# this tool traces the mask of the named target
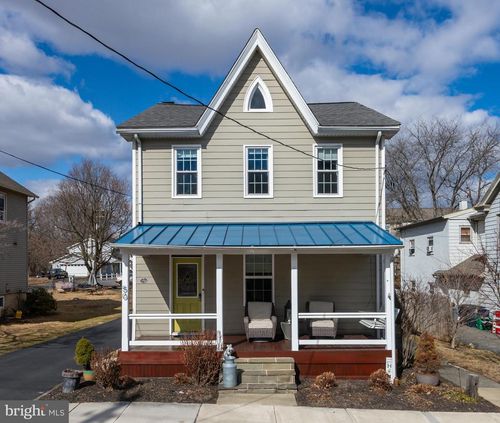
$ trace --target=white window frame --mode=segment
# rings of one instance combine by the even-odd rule
[[[272,301],[275,306],[275,254],[268,254],[258,253],[256,254],[243,254],[243,307],[247,306],[246,305],[246,284],[247,280],[246,269],[246,256],[253,255],[272,255],[272,273],[271,277],[272,281]],[[253,277],[257,279],[259,278],[266,279],[270,278],[266,276],[261,276],[259,277]]]
[[[462,244],[470,244],[473,242],[472,227],[467,225],[460,225],[459,228],[459,243]],[[462,238],[462,229],[464,228],[468,228],[469,230],[469,241],[463,241]]]
[[[172,192],[172,198],[180,198],[187,199],[202,198],[202,150],[201,145],[173,145],[172,148],[172,176],[171,174],[172,184],[171,188]],[[197,151],[197,194],[184,194],[178,195],[176,190],[177,186],[177,151],[182,149],[192,149]]]
[[[332,144],[317,144],[313,145],[313,195],[315,198],[330,197],[335,197],[339,198],[343,197],[343,144],[339,143],[334,143]],[[338,183],[337,181],[338,189],[338,193],[332,194],[322,194],[318,193],[317,181],[318,171],[318,150],[325,148],[337,148],[337,165]]]
[[[247,90],[245,96],[243,106],[243,112],[249,112],[264,113],[273,112],[273,106],[272,97],[269,90],[267,86],[260,76],[257,76],[251,84]],[[266,108],[262,109],[251,109],[250,104],[256,87],[259,87],[264,99]]]
[[[0,192],[0,197],[2,197],[4,201],[4,206],[3,215],[0,219],[0,223],[3,223],[7,221],[7,196],[4,192]]]
[[[409,244],[408,248],[409,256],[411,257],[415,256],[416,250],[416,242],[414,238],[413,239],[409,239]],[[412,251],[413,249],[413,253]]]
[[[243,145],[243,156],[244,164],[243,168],[244,172],[244,198],[273,198],[274,194],[273,187],[274,189],[273,176],[273,145]],[[248,149],[252,148],[268,148],[268,167],[269,179],[268,177],[269,190],[268,194],[249,194],[248,191]]]

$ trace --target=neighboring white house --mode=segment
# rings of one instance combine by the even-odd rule
[[[50,262],[52,269],[58,268],[66,271],[70,277],[72,276],[78,278],[88,278],[90,274],[84,262],[80,244],[76,243],[67,248],[69,253]],[[109,261],[96,274],[97,279],[106,279],[119,277],[121,274],[121,257],[115,257],[110,244],[106,244],[103,249],[105,256],[109,256]],[[91,248],[92,243],[90,241],[89,248]]]
[[[446,270],[457,265],[480,251],[480,235],[484,230],[484,222],[476,220],[477,211],[473,208],[467,208],[466,202],[461,202],[461,210],[438,217],[405,225],[398,228],[405,247],[401,254],[401,277],[403,282],[412,280],[426,285],[434,282],[434,272],[441,270]]]

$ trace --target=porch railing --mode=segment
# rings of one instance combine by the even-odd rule
[[[298,319],[312,319],[316,320],[323,319],[369,319],[386,320],[386,312],[333,312],[329,313],[317,312],[304,312],[302,313],[298,313]],[[379,346],[388,344],[386,338],[372,339],[299,339],[298,342],[301,345],[375,345]]]

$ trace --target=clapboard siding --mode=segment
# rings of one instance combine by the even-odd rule
[[[334,220],[375,220],[375,170],[356,170],[345,168],[343,172],[343,198],[313,198],[313,159],[275,143],[273,147],[274,165],[274,198],[256,199],[244,199],[244,145],[271,145],[270,141],[218,116],[214,120],[204,137],[195,140],[183,139],[174,140],[158,139],[142,141],[143,157],[143,222],[208,221],[262,221],[279,219],[291,221]],[[221,107],[221,111],[238,120],[312,155],[314,143],[343,143],[343,159],[346,166],[375,167],[375,137],[357,137],[333,139],[315,139],[310,132],[283,89],[260,54],[256,53]],[[202,199],[172,198],[172,145],[198,144],[202,146]],[[273,101],[273,113],[259,113],[243,112],[244,97],[248,87],[258,75],[262,78],[270,90]]]

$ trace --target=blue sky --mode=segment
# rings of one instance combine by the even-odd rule
[[[402,2],[331,0],[230,2],[215,0],[209,2],[185,1],[77,1],[47,0],[49,4],[141,63],[156,71],[203,101],[208,102],[254,28],[260,28],[308,101],[359,101],[407,124],[416,119],[439,117],[461,117],[466,124],[499,119],[500,112],[500,2],[447,0]],[[110,164],[120,176],[128,179],[130,166],[129,146],[114,133],[114,126],[158,101],[186,102],[182,96],[129,66],[53,16],[30,0],[3,0],[0,4],[0,124],[3,130],[0,148],[63,172],[83,157],[98,158]],[[41,195],[47,195],[57,182],[57,176],[0,156],[0,168]]]

